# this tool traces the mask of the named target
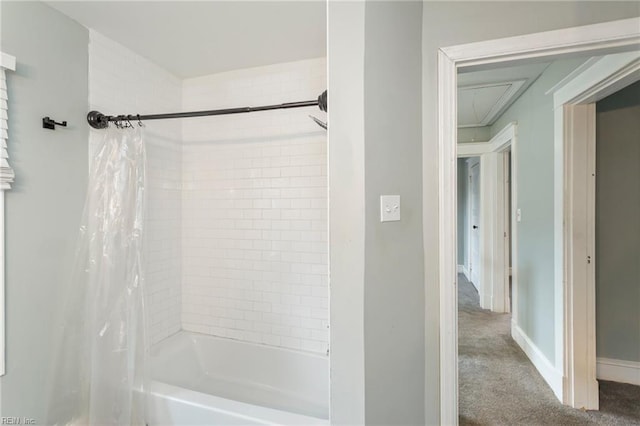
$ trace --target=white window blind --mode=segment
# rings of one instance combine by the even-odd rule
[[[0,376],[5,375],[5,326],[4,322],[5,314],[5,272],[4,253],[5,249],[4,236],[4,192],[11,188],[11,184],[14,180],[14,172],[9,163],[8,144],[8,119],[9,115],[8,106],[8,89],[6,77],[7,71],[15,71],[16,60],[13,56],[0,52]]]
[[[10,189],[10,185],[14,180],[14,172],[9,163],[8,144],[8,93],[6,79],[6,70],[3,66],[0,70],[0,190]]]

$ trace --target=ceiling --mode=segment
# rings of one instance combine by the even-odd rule
[[[540,75],[548,67],[549,63],[531,63],[533,64],[464,73],[458,75],[458,128],[491,126],[500,116]]]
[[[322,1],[264,1],[47,1],[47,3],[86,27],[93,29],[127,47],[181,78],[188,78],[231,70],[326,56],[326,3]]]

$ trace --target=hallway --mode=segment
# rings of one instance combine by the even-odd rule
[[[459,407],[460,425],[640,425],[640,387],[631,385],[600,381],[600,411],[583,411],[564,406],[558,400],[526,356],[510,336],[510,315],[493,313],[479,307],[478,294],[473,285],[460,273],[458,277],[459,337],[458,343],[459,359]]]

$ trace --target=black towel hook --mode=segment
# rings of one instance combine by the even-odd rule
[[[48,129],[55,130],[55,126],[58,125],[63,127],[67,127],[67,121],[59,122],[54,121],[54,120],[47,116],[48,117],[43,117],[42,122],[42,126],[43,128]]]

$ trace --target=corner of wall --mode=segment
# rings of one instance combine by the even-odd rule
[[[328,130],[329,186],[331,201],[329,206],[331,251],[330,257],[331,290],[330,295],[331,317],[331,423],[336,424],[365,424],[364,285],[364,204],[364,60],[365,38],[365,2],[336,2],[328,1],[328,69],[330,125]]]
[[[2,50],[15,55],[18,61],[16,71],[8,76],[7,87],[9,94],[9,131],[8,150],[15,160],[12,165],[16,173],[16,181],[11,190],[6,191],[6,303],[5,307],[7,350],[6,374],[0,380],[2,391],[0,401],[3,416],[31,417],[38,423],[45,421],[48,386],[42,386],[52,369],[51,354],[58,317],[56,311],[69,281],[86,190],[87,176],[87,148],[88,130],[85,119],[87,111],[87,59],[88,32],[84,27],[42,2],[2,2],[1,29]],[[45,113],[58,121],[67,120],[71,125],[54,131],[43,130],[38,121]]]

